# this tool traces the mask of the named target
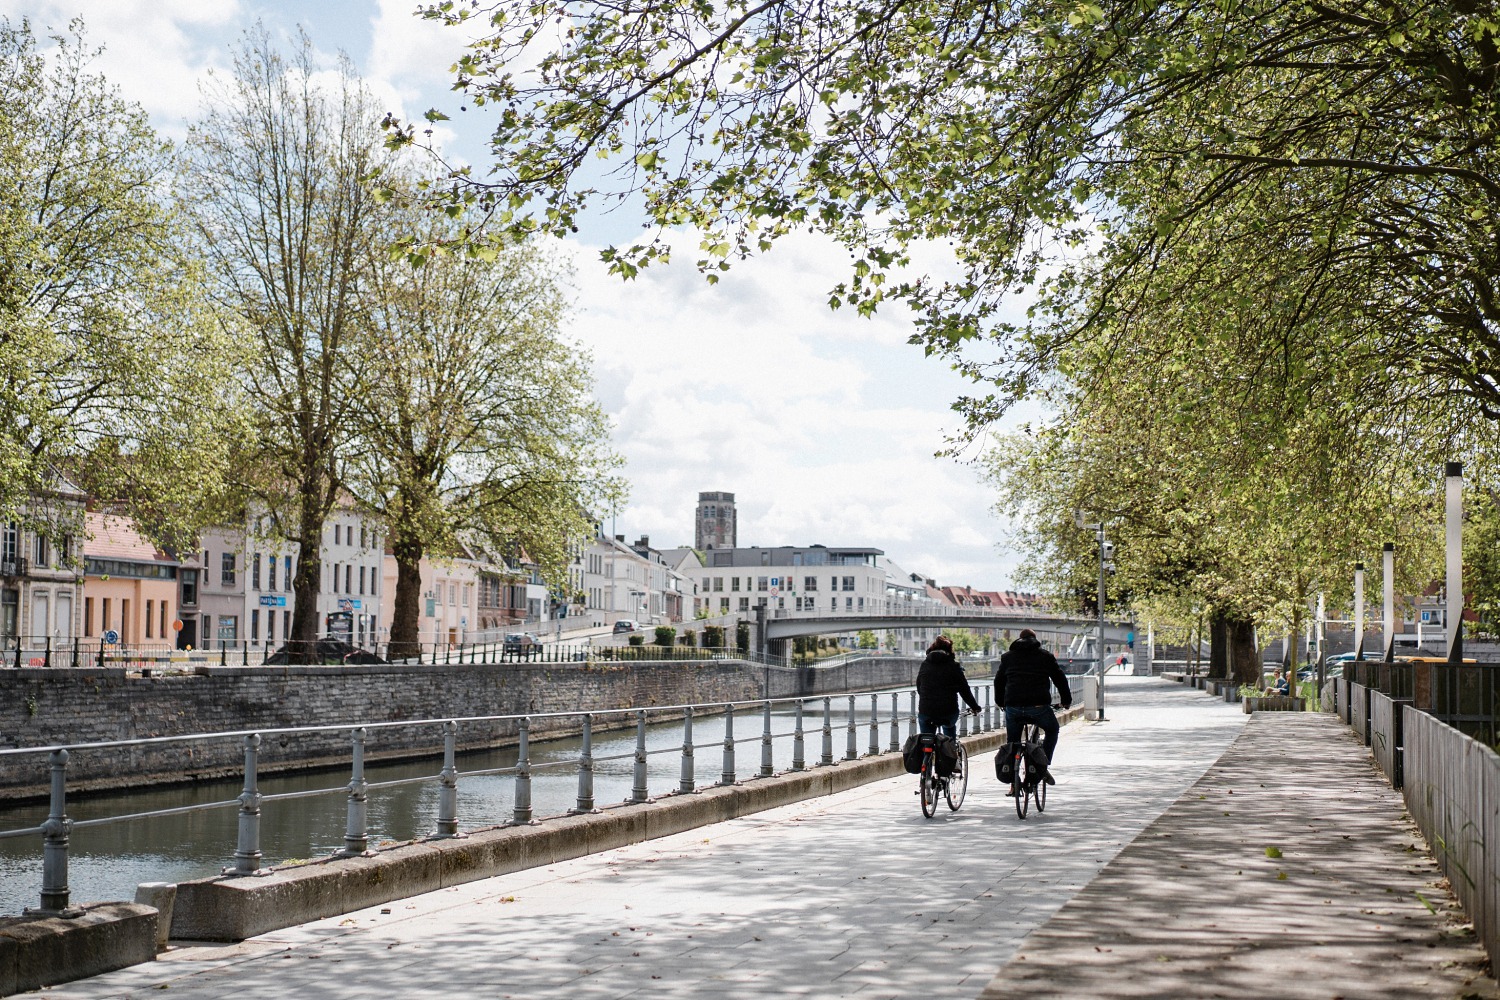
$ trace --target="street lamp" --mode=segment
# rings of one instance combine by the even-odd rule
[[[1096,535],[1099,571],[1097,601],[1096,676],[1097,721],[1104,721],[1104,675],[1107,668],[1104,639],[1105,633],[1106,576],[1114,571],[1113,559],[1115,548],[1114,543],[1106,538],[1104,522],[1087,523],[1082,512],[1077,512],[1077,524],[1081,529],[1093,531]]]

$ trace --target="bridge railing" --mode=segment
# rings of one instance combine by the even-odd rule
[[[525,824],[533,820],[532,783],[539,775],[573,775],[577,789],[572,813],[597,811],[593,778],[598,765],[629,760],[632,766],[631,793],[624,805],[648,802],[653,794],[693,792],[697,784],[695,750],[717,748],[722,754],[719,785],[740,781],[737,754],[749,743],[760,748],[755,778],[775,775],[775,746],[791,741],[790,772],[871,755],[896,752],[916,728],[916,693],[910,686],[877,691],[591,711],[479,716],[394,722],[372,721],[23,748],[0,749],[0,763],[35,759],[49,777],[48,817],[39,825],[0,831],[0,839],[40,837],[43,863],[39,905],[26,912],[43,915],[72,915],[68,877],[69,837],[76,830],[151,818],[227,809],[238,811],[237,839],[231,852],[225,844],[223,875],[244,876],[264,870],[260,831],[264,809],[311,797],[343,795],[347,801],[343,846],[335,856],[359,856],[369,852],[368,810],[371,793],[419,782],[438,785],[431,839],[458,836],[460,778],[494,774],[514,780],[511,816],[500,825]],[[190,753],[209,742],[236,741],[243,752],[242,794],[227,800],[73,821],[66,815],[69,760],[81,754],[155,751],[171,746]],[[262,750],[298,740],[331,740],[346,746],[347,783],[303,791],[263,795],[259,787]],[[417,777],[369,782],[364,771],[367,740],[393,729],[421,732],[436,772]],[[517,755],[514,765],[460,770],[464,733],[490,738],[497,732],[513,734]],[[959,736],[990,732],[1002,726],[988,681],[973,684],[984,709],[977,717],[961,716]],[[634,726],[636,742],[632,753],[595,757],[592,735],[602,727],[618,730]],[[682,760],[675,788],[650,788],[648,759],[674,753]],[[578,740],[578,754],[560,759],[533,761],[532,738]],[[652,748],[647,743],[647,724],[679,717],[682,725],[681,745]],[[711,742],[695,741],[693,719],[707,715],[722,717],[724,738]],[[751,712],[759,716],[758,734],[735,735],[735,722]],[[842,752],[836,750],[835,732],[843,729]],[[841,725],[834,724],[835,704],[844,715]]]

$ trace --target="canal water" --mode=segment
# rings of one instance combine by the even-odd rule
[[[119,821],[72,831],[69,853],[69,886],[72,903],[133,899],[136,884],[149,881],[176,882],[213,875],[233,863],[238,829],[237,801],[242,779],[87,797],[67,804],[73,822],[222,802],[227,806],[172,815]],[[325,789],[328,794],[262,803],[260,843],[264,866],[323,856],[342,850],[347,811],[347,772],[262,777],[258,785],[263,796]],[[426,780],[368,791],[368,831],[371,847],[429,836],[436,828],[441,754],[429,761],[368,765],[365,779],[370,783],[421,778]],[[466,773],[516,765],[514,748],[461,755],[457,816],[462,830],[498,825],[513,819],[515,776]],[[537,819],[564,814],[577,805],[579,738],[535,742],[531,745],[533,814]],[[42,880],[41,836],[0,839],[0,914],[16,914],[38,904]],[[626,801],[632,793],[636,731],[632,729],[593,734],[595,807],[601,808]],[[647,727],[648,791],[654,796],[678,789],[681,776],[683,728],[681,721]],[[693,720],[693,775],[698,789],[719,783],[723,768],[724,718],[710,715]],[[759,712],[740,711],[734,717],[736,779],[753,777],[761,767],[763,718]],[[773,714],[773,765],[778,772],[791,769],[795,715],[791,710]],[[804,712],[804,760],[811,767],[822,756],[822,700],[813,700]],[[46,804],[0,807],[0,831],[37,826],[47,817]],[[832,698],[833,757],[842,760],[848,748],[848,697]],[[854,715],[856,751],[863,756],[870,745],[870,697],[858,696]],[[879,698],[878,745],[884,751],[890,744],[890,698]],[[908,694],[899,698],[899,735],[903,741],[910,731]]]

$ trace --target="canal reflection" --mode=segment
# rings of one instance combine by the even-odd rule
[[[136,884],[147,881],[176,882],[213,875],[233,862],[238,830],[237,801],[242,779],[89,797],[68,803],[68,815],[73,821],[223,802],[223,808],[117,822],[72,831],[69,853],[69,887],[73,903],[133,899]],[[262,803],[260,846],[265,866],[326,855],[342,849],[347,809],[347,772],[265,776],[259,783],[263,796],[327,789],[328,795]],[[432,759],[402,764],[370,764],[365,771],[369,784],[411,778],[428,780],[368,791],[368,833],[371,847],[432,835],[436,825],[441,753]],[[516,765],[514,748],[463,754],[459,760],[458,813],[460,830],[498,825],[513,819],[515,776],[466,773]],[[560,815],[577,806],[579,737],[531,744],[533,815],[538,818]],[[16,914],[38,904],[42,877],[41,837],[0,839],[0,914]],[[626,801],[632,792],[636,732],[633,728],[593,734],[595,807],[602,808]],[[654,796],[678,789],[681,776],[683,729],[681,721],[648,726],[648,790]],[[700,715],[693,721],[693,776],[698,789],[719,783],[723,768],[724,717]],[[734,716],[736,779],[757,775],[761,764],[763,719],[759,711],[742,710]],[[793,754],[794,711],[773,714],[773,766],[776,771],[790,770]],[[804,713],[804,759],[809,767],[821,759],[823,719],[821,701],[812,701]],[[38,825],[47,815],[45,803],[0,808],[0,831]],[[848,748],[848,697],[834,697],[831,711],[833,758],[842,760]],[[870,746],[870,698],[859,696],[854,715],[857,754],[863,756]],[[890,698],[880,697],[878,747],[885,751],[890,743]],[[903,740],[910,730],[908,695],[900,695],[899,735]]]

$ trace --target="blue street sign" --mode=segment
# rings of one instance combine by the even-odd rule
[[[260,605],[266,607],[286,607],[286,597],[283,595],[261,595],[259,598]]]
[[[102,638],[105,644],[117,644],[119,641],[119,635],[117,631],[111,629],[104,632]]]

